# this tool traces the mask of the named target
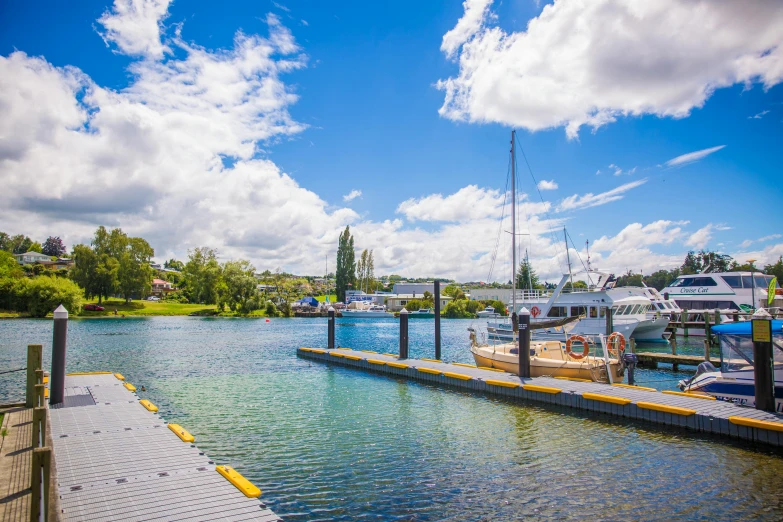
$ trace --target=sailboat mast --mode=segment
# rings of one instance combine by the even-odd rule
[[[570,278],[571,286],[571,290],[573,293],[574,289],[573,282],[573,277],[571,265],[570,258],[566,228],[564,226],[564,235],[567,258],[567,261]]]
[[[516,239],[516,221],[515,202],[516,198],[515,179],[515,135],[512,129],[511,138],[511,207],[512,229],[512,310],[512,314],[516,314],[516,282],[517,278]]]

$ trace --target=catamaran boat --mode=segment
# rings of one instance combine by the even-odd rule
[[[613,334],[608,343],[602,335],[599,344],[592,345],[592,350],[584,338],[579,338],[572,351],[572,337],[564,346],[559,340],[532,340],[530,347],[530,372],[532,377],[546,376],[588,380],[596,382],[615,383],[622,382],[625,368],[621,354],[626,340],[619,334]],[[497,344],[478,344],[475,329],[469,328],[471,344],[471,352],[478,367],[493,368],[516,374],[519,369],[519,347],[517,342]],[[622,337],[622,344],[614,343]],[[602,353],[597,352],[600,343]]]
[[[726,400],[748,406],[755,406],[754,351],[751,336],[751,321],[728,323],[714,326],[711,331],[718,336],[721,350],[720,368],[716,369],[711,363],[705,362],[700,364],[694,377],[679,382],[679,387],[682,391],[704,393],[714,396],[718,399]],[[771,323],[773,347],[775,390],[775,407],[777,412],[783,412],[783,321],[774,319]]]
[[[372,305],[367,308],[361,309],[347,309],[342,311],[343,318],[392,318],[395,316],[390,312],[388,312],[385,305]]]
[[[680,276],[660,292],[668,299],[674,300],[681,310],[688,310],[688,320],[698,321],[703,320],[702,314],[704,310],[720,310],[722,322],[733,321],[733,311],[749,312],[767,305],[769,286],[774,276],[757,273],[743,272],[718,272]],[[688,329],[689,335],[705,335],[704,329]],[[777,287],[776,294],[781,290]],[[745,320],[742,315],[739,320]]]
[[[484,310],[477,312],[477,317],[482,318],[497,318],[501,317],[501,314],[496,312],[495,307],[487,306]]]

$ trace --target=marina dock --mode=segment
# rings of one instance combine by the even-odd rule
[[[56,486],[60,505],[60,519],[66,521],[206,520],[271,522],[281,520],[257,498],[262,493],[230,467],[214,462],[197,447],[194,437],[181,426],[167,423],[157,412],[157,407],[148,401],[139,400],[133,385],[125,382],[121,375],[108,373],[66,375],[64,401],[51,407],[48,412],[56,474]]]
[[[528,402],[594,412],[665,426],[675,427],[696,432],[778,446],[783,446],[783,415],[772,413],[717,400],[711,397],[673,392],[659,392],[651,388],[637,387],[621,384],[613,385],[545,377],[520,379],[517,375],[463,364],[452,364],[430,359],[399,359],[395,354],[385,354],[341,348],[337,349],[299,348],[296,355],[307,359],[429,384],[497,396],[520,402]]]

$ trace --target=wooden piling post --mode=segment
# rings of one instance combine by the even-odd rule
[[[39,383],[36,380],[35,370],[42,368],[42,345],[28,345],[27,356],[27,371],[26,398],[25,405],[28,409],[34,407],[34,394],[35,391],[34,386]]]
[[[34,448],[32,455],[31,486],[30,522],[38,522],[41,520],[47,520],[49,512],[49,508],[48,504],[50,491],[51,455],[51,448],[46,447],[42,448]],[[40,511],[43,506],[43,513]]]
[[[670,342],[672,355],[677,355],[677,343],[675,334],[674,334],[670,337],[669,342]]]
[[[45,446],[46,442],[46,407],[35,407],[33,410],[33,416],[32,420],[33,424],[31,447],[36,448]]]
[[[711,343],[711,314],[709,311],[705,311],[704,315],[705,327],[705,335],[707,343],[708,348]]]
[[[704,341],[704,360],[708,362],[710,361],[710,342],[707,338]]]
[[[636,353],[636,342],[634,338],[631,338],[629,343],[630,345],[630,349],[631,353]]]
[[[45,385],[41,384],[35,384],[34,387],[34,392],[33,399],[34,407],[43,407],[45,404]]]
[[[688,331],[687,323],[688,315],[688,311],[687,309],[683,309],[681,316],[681,322],[683,330],[683,334],[686,338],[689,336]]]

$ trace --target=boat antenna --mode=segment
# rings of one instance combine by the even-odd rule
[[[517,276],[516,243],[516,208],[515,165],[515,131],[512,129],[511,136],[511,209],[512,231],[512,320],[513,330],[516,330],[516,285]]]
[[[589,250],[589,240],[586,240],[586,244],[587,260],[587,266],[589,272],[592,268],[591,267],[591,262]]]
[[[570,277],[571,285],[571,291],[574,292],[574,287],[572,270],[571,266],[569,249],[568,244],[568,238],[565,226],[564,228],[564,234],[565,244],[567,259],[567,263]]]

